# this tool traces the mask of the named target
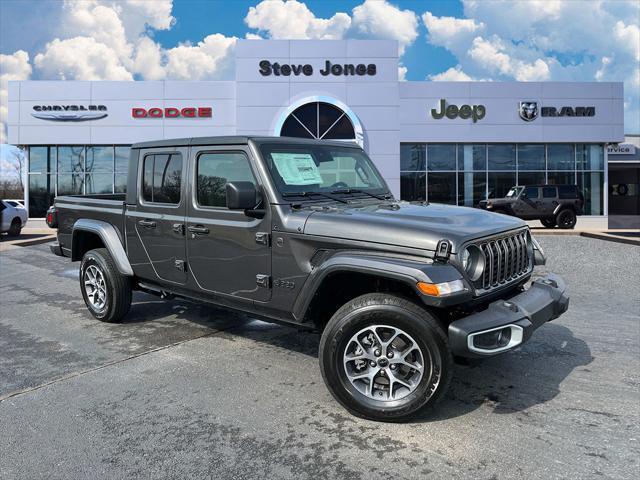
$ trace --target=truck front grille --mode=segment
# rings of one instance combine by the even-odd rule
[[[518,279],[530,272],[532,265],[530,256],[529,237],[527,229],[517,232],[481,241],[476,243],[485,257],[485,268],[482,276],[477,282],[476,287],[486,291],[506,284]]]

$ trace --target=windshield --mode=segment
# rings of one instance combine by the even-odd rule
[[[376,170],[371,161],[360,149],[326,145],[309,145],[291,144],[279,144],[262,144],[261,152],[278,190],[284,195],[288,194],[317,192],[326,194],[337,193],[347,193],[354,191],[377,193],[389,193],[386,185]]]
[[[514,197],[518,196],[518,195],[522,190],[525,187],[512,187],[508,192],[506,195],[507,198]]]

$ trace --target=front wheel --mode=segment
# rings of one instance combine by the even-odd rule
[[[394,295],[374,293],[357,297],[346,304],[335,313],[325,328],[321,339],[319,356],[321,371],[326,385],[337,401],[353,414],[374,420],[393,421],[404,419],[437,402],[446,390],[450,381],[452,358],[445,333],[431,314],[412,301]]]
[[[132,298],[131,278],[120,273],[107,249],[101,248],[86,252],[82,260],[80,270],[80,285],[84,301],[91,314],[100,321],[113,323],[121,320],[129,311]]]
[[[556,221],[560,229],[572,229],[575,227],[577,219],[574,211],[569,209],[564,209],[559,212],[556,218]]]
[[[551,218],[544,218],[539,220],[544,227],[549,228],[553,228],[556,226],[556,222],[555,219]]]

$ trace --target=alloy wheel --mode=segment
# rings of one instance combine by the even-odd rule
[[[85,270],[83,279],[85,292],[90,303],[93,308],[99,311],[106,307],[107,297],[106,284],[102,273],[99,268],[94,265],[90,265]]]
[[[371,325],[357,332],[349,341],[345,350],[343,362],[346,375],[349,381],[360,393],[373,400],[389,402],[401,399],[415,391],[425,373],[431,377],[431,359],[425,356],[418,344],[408,333],[396,327],[385,325]]]

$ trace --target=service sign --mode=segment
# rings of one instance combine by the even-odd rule
[[[635,145],[631,144],[612,144],[607,146],[607,155],[633,155],[636,153],[636,149]]]

